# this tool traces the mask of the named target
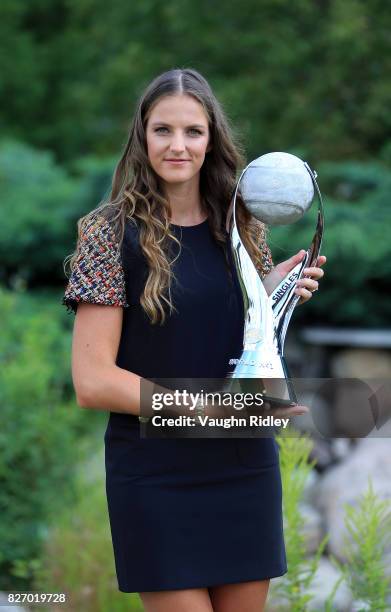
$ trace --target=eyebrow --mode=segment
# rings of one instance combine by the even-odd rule
[[[164,122],[155,122],[151,124],[153,128],[154,127],[158,125],[160,126],[171,127],[170,124],[168,124]],[[187,126],[187,127],[196,128],[201,128],[205,129],[206,127],[205,125],[197,124],[192,124]]]

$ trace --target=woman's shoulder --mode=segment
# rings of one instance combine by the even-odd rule
[[[140,230],[139,225],[136,219],[132,217],[125,217],[123,223],[123,235],[121,229],[121,223],[110,215],[110,213],[102,212],[89,217],[85,223],[81,233],[83,238],[90,242],[98,241],[100,244],[105,243],[112,248],[120,248],[122,256],[141,255],[140,240]]]
[[[67,285],[62,303],[76,314],[77,304],[81,301],[104,305],[127,306],[123,269],[119,252],[117,239],[113,227],[107,218],[103,215],[94,213],[86,217],[80,225],[80,238],[76,256],[73,262],[71,274]]]

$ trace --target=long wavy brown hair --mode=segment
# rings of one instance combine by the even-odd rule
[[[109,221],[114,232],[120,252],[127,220],[136,224],[139,229],[140,246],[148,264],[149,272],[140,303],[153,324],[165,322],[167,307],[171,313],[175,309],[170,291],[173,278],[172,265],[175,259],[171,257],[173,243],[178,241],[170,229],[171,211],[169,203],[164,196],[159,180],[149,161],[146,142],[146,125],[153,106],[164,96],[188,94],[201,103],[208,119],[211,149],[206,155],[200,174],[200,196],[208,216],[208,221],[215,240],[225,249],[227,238],[225,227],[227,213],[238,176],[238,171],[246,164],[242,148],[236,137],[222,108],[205,78],[194,69],[173,69],[159,75],[149,84],[138,102],[125,149],[113,175],[110,196],[77,222],[78,236],[76,249],[69,260],[71,271],[80,251],[82,233],[87,223],[100,216]],[[237,204],[237,220],[241,237],[258,270],[262,274],[262,252],[265,247],[265,226],[249,214],[238,193]]]

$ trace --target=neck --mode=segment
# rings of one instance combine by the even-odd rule
[[[199,180],[190,183],[170,184],[165,186],[165,193],[171,209],[171,222],[180,225],[194,225],[200,223],[206,219],[207,214],[199,189]]]

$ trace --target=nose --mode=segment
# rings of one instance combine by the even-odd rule
[[[172,137],[170,144],[170,149],[173,153],[180,154],[184,151],[185,147],[184,138],[181,132],[175,132]]]

